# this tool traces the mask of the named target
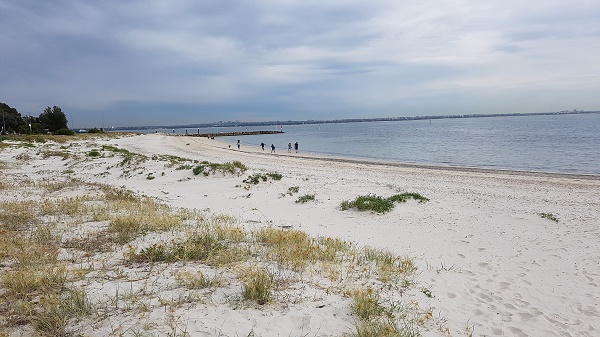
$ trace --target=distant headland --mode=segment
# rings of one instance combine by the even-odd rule
[[[261,121],[257,122],[233,121],[220,121],[211,123],[207,123],[180,125],[135,126],[131,127],[114,127],[110,130],[137,130],[160,129],[202,128],[215,127],[229,127],[252,126],[294,125],[311,124],[345,123],[364,122],[399,121],[429,120],[438,119],[465,118],[505,117],[522,116],[549,115],[585,114],[600,113],[600,111],[589,111],[574,110],[570,111],[546,112],[512,113],[490,114],[468,114],[446,115],[421,116],[403,117],[362,118],[322,120],[298,120],[276,121]]]

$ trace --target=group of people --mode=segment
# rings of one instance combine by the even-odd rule
[[[298,153],[299,147],[298,142],[295,142],[294,147],[296,153]],[[288,153],[291,153],[292,145],[291,143],[288,143]],[[274,144],[271,144],[271,153],[275,153],[275,148]],[[263,151],[265,150],[265,145],[267,145],[263,142],[260,143],[262,144],[260,144]],[[239,140],[238,142],[238,150],[239,148]]]
[[[288,143],[288,153],[291,153],[292,148],[292,144],[290,143]],[[298,153],[298,142],[295,142],[294,147],[296,153]]]
[[[299,148],[298,141],[297,143],[296,141],[294,145],[293,146],[296,154],[297,152],[298,154]],[[288,143],[288,153],[291,153],[292,151],[292,143]],[[275,145],[273,144],[271,144],[271,153],[275,153]],[[263,142],[262,141],[260,145],[262,149],[264,152],[266,144]],[[240,150],[241,145],[240,140],[237,140],[237,149]],[[231,145],[229,145],[229,148],[231,148]]]

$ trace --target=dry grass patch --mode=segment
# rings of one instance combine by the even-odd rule
[[[5,291],[1,296],[6,299],[31,299],[41,294],[55,293],[62,289],[67,281],[67,272],[64,266],[50,265],[37,268],[35,267],[27,267],[10,271],[4,273],[0,279],[0,284]]]
[[[33,320],[37,331],[49,336],[63,336],[68,335],[67,328],[69,320],[76,318],[81,318],[94,313],[94,307],[91,303],[85,291],[80,289],[70,289],[60,294],[53,294],[41,298],[40,305],[37,309]]]
[[[29,226],[37,224],[39,221],[36,212],[36,203],[32,201],[2,201],[0,204],[0,229],[12,231],[21,230]]]
[[[116,235],[118,243],[126,243],[141,235],[151,232],[155,232],[171,230],[181,225],[188,218],[186,212],[180,212],[174,211],[167,206],[156,202],[150,199],[143,199],[137,202],[116,202],[111,205],[114,212],[110,212],[108,217],[110,221],[108,231]]]
[[[88,214],[88,205],[85,203],[94,199],[87,197],[78,197],[76,198],[69,198],[49,200],[44,200],[40,206],[40,215],[53,216],[57,216],[80,217]]]
[[[201,289],[213,287],[218,287],[222,285],[223,281],[218,275],[211,277],[207,276],[201,271],[192,272],[188,271],[184,271],[176,274],[176,279],[179,285],[186,287],[188,289]]]
[[[245,300],[255,301],[261,305],[265,304],[271,301],[273,296],[272,294],[274,283],[274,275],[264,268],[262,267],[256,266],[254,267],[248,268],[241,271],[238,276],[242,282],[242,293]]]
[[[296,230],[287,230],[272,228],[264,228],[254,232],[254,237],[258,242],[266,245],[272,258],[281,265],[292,269],[296,271],[302,271],[309,265],[313,265],[318,262],[335,261],[338,256],[346,250],[347,246],[334,239],[328,239],[322,240],[310,237],[307,233]]]

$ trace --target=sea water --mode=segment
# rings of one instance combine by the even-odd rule
[[[284,130],[283,134],[224,137],[222,139],[233,144],[239,139],[243,148],[250,147],[259,148],[261,142],[266,143],[265,152],[270,152],[270,145],[274,143],[277,152],[287,153],[288,144],[298,142],[301,154],[305,152],[351,158],[380,160],[392,162],[532,171],[587,174],[600,174],[600,113],[591,114],[543,115],[498,117],[461,118],[383,122],[334,123],[274,126],[201,129],[201,132],[217,132],[271,130]],[[190,133],[196,133],[197,129],[186,129]],[[178,129],[175,133],[184,133],[184,129]]]

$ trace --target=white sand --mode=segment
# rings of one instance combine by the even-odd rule
[[[291,226],[315,235],[331,236],[416,257],[420,268],[419,282],[435,295],[428,300],[453,335],[467,335],[471,326],[475,336],[600,336],[600,177],[588,177],[471,170],[455,170],[352,162],[283,152],[275,155],[255,149],[229,150],[226,143],[202,138],[152,134],[97,142],[113,145],[147,155],[162,154],[215,162],[240,161],[256,171],[278,172],[285,176],[281,181],[257,185],[248,190],[238,187],[243,177],[206,177],[159,166],[147,166],[144,173],[128,178],[119,177],[104,166],[89,164],[86,170],[75,171],[75,176],[87,181],[96,181],[128,188],[178,207],[209,209],[213,212],[235,216],[248,226],[265,225]],[[246,335],[248,330],[226,329],[229,324],[240,327],[247,321],[264,336],[316,336],[338,334],[354,324],[341,307],[332,306],[310,323],[315,307],[293,308],[296,314],[270,319],[259,312],[233,311],[220,307],[199,308],[195,317],[208,316],[213,329],[201,335]],[[427,203],[408,202],[383,215],[339,209],[340,202],[360,195],[375,194],[385,197],[400,192],[417,192],[430,199]],[[294,203],[298,195],[280,197],[291,186],[300,186],[299,195],[316,194],[316,201],[303,204]],[[64,166],[30,166],[29,176],[42,169],[62,171]],[[556,223],[537,215],[542,212],[554,214],[561,222]],[[444,335],[443,331],[432,330],[425,335]],[[154,172],[155,180],[145,179],[148,172]]]

